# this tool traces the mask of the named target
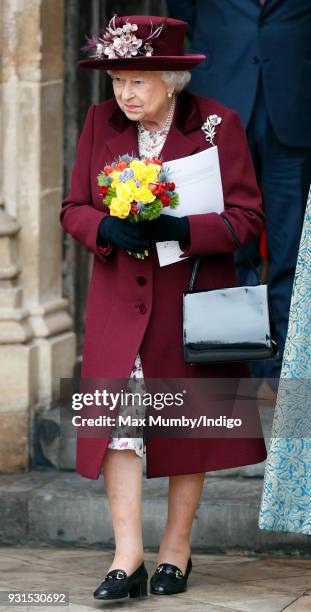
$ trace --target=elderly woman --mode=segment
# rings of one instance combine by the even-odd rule
[[[156,378],[247,377],[247,369],[243,364],[217,365],[188,365],[184,360],[182,341],[182,293],[188,286],[193,264],[192,256],[204,255],[196,289],[227,287],[236,284],[233,257],[235,243],[222,218],[227,216],[244,246],[260,236],[263,224],[260,192],[257,186],[244,132],[237,114],[210,99],[194,96],[182,90],[190,79],[189,69],[205,60],[205,56],[182,53],[187,23],[160,17],[133,16],[114,19],[100,37],[93,38],[89,45],[96,47],[96,55],[79,63],[85,68],[107,70],[111,76],[115,98],[90,107],[80,139],[69,194],[63,203],[60,216],[62,227],[94,255],[92,274],[88,296],[81,378],[105,379]],[[148,574],[144,565],[141,516],[142,502],[142,456],[146,450],[147,478],[169,476],[168,510],[166,527],[160,544],[157,568],[151,580],[151,593],[166,595],[185,591],[192,566],[190,540],[191,527],[203,487],[205,472],[260,462],[267,456],[262,438],[234,439],[149,438],[145,445],[141,436],[92,438],[78,434],[77,453],[77,471],[86,478],[97,479],[102,472],[111,509],[116,548],[115,555],[105,579],[93,595],[100,599],[146,595]],[[225,209],[223,213],[194,214],[179,218],[164,214],[154,221],[135,223],[113,216],[104,208],[96,177],[104,166],[125,153],[139,157],[159,156],[165,161],[182,158],[202,151],[217,144],[223,186]],[[160,267],[155,242],[178,240],[185,257],[177,263]],[[211,114],[218,117],[213,143],[201,128]],[[132,256],[128,251],[143,251],[147,248],[150,256],[140,259]]]

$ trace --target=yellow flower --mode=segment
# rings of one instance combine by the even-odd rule
[[[119,218],[124,219],[128,216],[129,213],[131,208],[131,204],[118,200],[118,198],[112,198],[110,208],[110,214]]]
[[[135,179],[138,180],[143,180],[144,176],[145,168],[145,164],[142,162],[138,160],[134,160],[130,162],[129,167],[134,171]]]
[[[139,201],[145,204],[147,204],[153,202],[156,198],[156,197],[147,186],[142,186],[137,188],[136,188],[134,196],[135,201]]]
[[[119,183],[118,184],[119,177],[121,173],[122,172],[118,171],[114,170],[109,176],[113,179],[111,186],[112,188],[116,188],[116,187]]]
[[[134,181],[133,180],[129,180],[124,183],[118,183],[116,186],[116,195],[118,199],[119,200],[124,202],[125,203],[129,204],[133,202],[136,190],[136,185]]]
[[[158,176],[161,170],[161,166],[160,165],[151,163],[146,165],[146,174],[147,176],[151,176],[151,182],[155,181],[154,182],[158,180]]]
[[[160,167],[154,164],[148,164],[147,166],[146,164],[140,174],[139,180],[141,180],[142,185],[146,186],[150,183],[154,183],[158,182],[158,177],[160,169]]]

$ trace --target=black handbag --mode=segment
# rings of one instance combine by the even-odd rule
[[[183,293],[183,331],[184,359],[187,364],[193,364],[237,362],[272,359],[278,355],[278,348],[269,295],[269,286],[262,284],[256,269],[250,260],[247,261],[256,274],[258,284],[254,286],[247,286],[195,291],[194,286],[202,256],[195,258],[194,264],[188,290]],[[230,223],[226,218],[221,217],[240,249],[241,245]]]

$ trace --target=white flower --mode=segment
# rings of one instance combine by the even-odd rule
[[[109,59],[113,59],[117,58],[117,54],[115,52],[113,48],[113,45],[107,45],[106,47],[105,45],[104,53]]]
[[[96,47],[96,55],[97,57],[101,57],[103,55],[104,51],[104,45],[102,43],[98,43]]]
[[[124,58],[130,58],[139,55],[144,55],[149,56],[153,55],[154,51],[150,41],[159,36],[163,29],[164,25],[160,26],[154,30],[152,26],[149,36],[143,40],[136,37],[137,36],[133,33],[138,31],[138,25],[136,24],[127,23],[121,27],[115,28],[116,15],[110,21],[102,38],[104,44],[98,44],[96,52],[97,57],[101,57],[103,55],[108,56],[109,59]]]
[[[113,42],[113,46],[117,54],[121,55],[123,57],[131,57],[137,55],[137,51],[142,45],[142,40],[136,38],[135,34],[123,34],[120,38],[116,38]]]
[[[131,24],[128,23],[124,25],[122,29],[122,32],[126,34],[126,33],[130,33],[131,31]]]
[[[206,121],[203,125],[201,129],[203,130],[206,136],[206,140],[212,144],[213,146],[214,144],[213,140],[216,134],[216,126],[220,124],[222,120],[222,118],[214,114],[214,115],[209,115]]]
[[[124,57],[126,58],[131,57],[137,55],[138,51],[142,45],[142,40],[136,38],[136,36],[130,33],[129,33],[114,37],[113,42],[107,45],[105,49],[105,54],[110,58]]]
[[[143,48],[146,52],[146,56],[152,56],[154,51],[152,45],[150,43],[146,43]]]
[[[123,32],[125,33],[129,33],[134,32],[138,30],[138,28],[137,24],[134,24],[128,23],[123,26]]]
[[[215,114],[214,115],[210,115],[208,118],[213,126],[215,126],[221,123],[222,120],[221,117],[220,117]]]

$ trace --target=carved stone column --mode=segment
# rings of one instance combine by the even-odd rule
[[[60,377],[71,377],[75,356],[75,340],[67,302],[62,296],[62,232],[59,222],[59,210],[62,197],[63,159],[63,0],[2,0],[0,11],[1,37],[1,84],[0,111],[2,119],[0,138],[0,156],[2,162],[0,224],[0,382],[1,386],[0,409],[0,471],[6,471],[28,467],[29,458],[29,442],[34,412],[48,409],[58,396]]]

